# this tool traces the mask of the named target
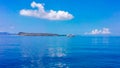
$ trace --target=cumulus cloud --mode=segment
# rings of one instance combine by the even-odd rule
[[[94,35],[101,34],[110,34],[111,33],[109,29],[110,28],[104,28],[102,29],[98,30],[100,29],[95,29],[90,32],[86,32],[85,34],[90,34]]]
[[[59,10],[57,11],[52,10],[52,9],[48,11],[45,10],[44,5],[45,4],[37,3],[33,1],[31,4],[32,9],[33,8],[38,8],[34,10],[30,9],[24,9],[20,10],[20,15],[26,16],[30,16],[43,19],[54,20],[68,20],[73,19],[73,15],[66,11]]]

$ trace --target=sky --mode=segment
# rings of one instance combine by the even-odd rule
[[[93,34],[91,35],[101,34],[120,35],[120,0],[56,0],[58,1],[54,0],[0,0],[0,32],[9,32],[14,33],[23,32],[48,33],[68,34]]]

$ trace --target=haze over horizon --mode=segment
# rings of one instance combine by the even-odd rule
[[[101,34],[104,35],[108,34],[113,35],[119,35],[120,37],[120,1],[118,0],[80,0],[76,1],[70,0],[58,0],[57,2],[53,0],[25,0],[27,1],[19,0],[0,0],[0,22],[0,32],[10,32],[15,33],[22,32],[47,33],[67,34],[82,34],[89,35],[89,34],[93,35],[97,35]]]

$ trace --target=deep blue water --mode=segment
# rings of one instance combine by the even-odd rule
[[[67,37],[40,37],[16,36],[0,36],[0,68],[120,68],[120,37],[96,37],[78,36],[69,38]]]

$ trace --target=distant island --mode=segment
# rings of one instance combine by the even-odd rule
[[[70,34],[60,34],[48,33],[31,33],[25,32],[13,33],[4,32],[0,32],[0,35],[13,35],[26,36],[63,36],[70,37],[74,37],[76,35]]]
[[[5,32],[0,32],[0,35],[13,35],[11,33]]]
[[[65,35],[56,34],[48,33],[30,33],[24,32],[20,32],[16,35],[25,36],[67,36]]]

